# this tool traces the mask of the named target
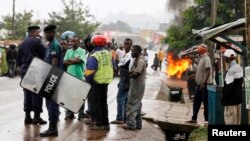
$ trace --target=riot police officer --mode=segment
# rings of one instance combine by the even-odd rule
[[[45,48],[42,43],[39,37],[40,30],[40,26],[31,26],[27,28],[28,32],[28,36],[25,39],[20,45],[18,49],[18,59],[17,64],[20,68],[21,79],[24,77],[28,69],[28,67],[34,57],[39,57],[37,58],[43,59],[45,55]],[[36,94],[26,89],[23,89],[24,93],[24,104],[25,118],[24,123],[27,124],[32,124],[30,123],[38,124],[36,123],[42,124],[46,124],[47,122],[43,120],[40,116],[40,112],[41,114],[43,112],[42,108],[43,102],[43,98]],[[32,120],[31,115],[31,111],[35,112],[34,113],[34,117]]]
[[[46,54],[44,60],[46,62],[52,65],[52,66],[56,66],[60,68],[62,68],[62,49],[59,42],[55,39],[55,34],[56,26],[54,25],[49,25],[44,28],[44,29],[46,40],[49,41],[48,47],[46,49]],[[55,103],[54,103],[48,99],[46,99],[46,106],[48,110],[49,120],[49,129],[41,133],[40,134],[41,137],[58,136],[57,123],[59,120],[59,113],[60,115],[59,106]]]

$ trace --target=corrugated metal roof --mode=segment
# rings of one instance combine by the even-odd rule
[[[242,42],[243,40],[243,36],[239,35],[234,35],[236,36],[228,36],[229,38],[237,42]],[[228,42],[228,41],[220,37],[216,37],[215,39],[220,42]]]
[[[194,29],[192,30],[193,34],[197,34],[203,38],[203,40],[205,40],[210,39],[210,38],[220,34],[221,33],[231,28],[233,28],[239,26],[245,26],[245,22],[246,22],[245,18],[241,18],[243,19],[239,19],[236,21],[221,25],[217,27],[206,27],[200,30],[196,30]]]

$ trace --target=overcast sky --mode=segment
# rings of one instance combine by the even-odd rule
[[[166,0],[82,0],[85,5],[89,6],[91,13],[91,14],[95,15],[96,19],[99,21],[103,18],[104,18],[110,13],[116,13],[120,11],[125,12],[131,14],[136,14],[147,13],[158,18],[160,21],[165,22],[163,21],[168,20],[166,15],[164,15],[168,13],[165,10],[165,6]],[[21,12],[24,10],[33,10],[34,17],[40,19],[44,19],[48,18],[48,14],[52,11],[63,11],[61,10],[63,6],[61,2],[61,0],[16,0],[16,12]],[[8,14],[12,14],[12,1],[14,0],[0,0],[0,17],[1,17]]]

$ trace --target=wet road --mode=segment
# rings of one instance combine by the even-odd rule
[[[43,138],[39,138],[39,132],[46,130],[48,128],[48,124],[44,125],[24,125],[23,98],[23,93],[22,89],[19,84],[20,82],[20,77],[10,78],[4,77],[0,77],[0,136],[0,140],[5,141],[64,141],[72,141],[95,140],[146,140],[150,141],[155,140],[165,140],[165,136],[159,127],[147,121],[143,121],[143,129],[140,131],[126,131],[121,127],[126,125],[111,125],[110,128],[111,128],[109,132],[101,131],[95,131],[89,130],[87,125],[82,121],[78,121],[76,118],[72,121],[65,121],[64,119],[65,115],[64,108],[60,108],[61,113],[60,118],[60,122],[58,123],[59,137]],[[115,120],[116,114],[116,99],[118,78],[115,78],[109,86],[108,94],[109,116],[109,120],[111,121]],[[150,68],[152,61],[154,52],[149,51],[150,56],[148,72],[152,74],[152,70]],[[47,109],[44,102],[43,109],[44,111],[41,116],[43,119],[47,120],[48,116],[47,113]],[[150,83],[150,79],[146,81]],[[152,85],[154,82],[152,80]],[[151,90],[152,92],[155,90]]]

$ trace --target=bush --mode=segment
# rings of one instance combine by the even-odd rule
[[[208,139],[208,131],[206,127],[200,127],[200,128],[193,130],[189,136],[188,141],[207,141]]]

